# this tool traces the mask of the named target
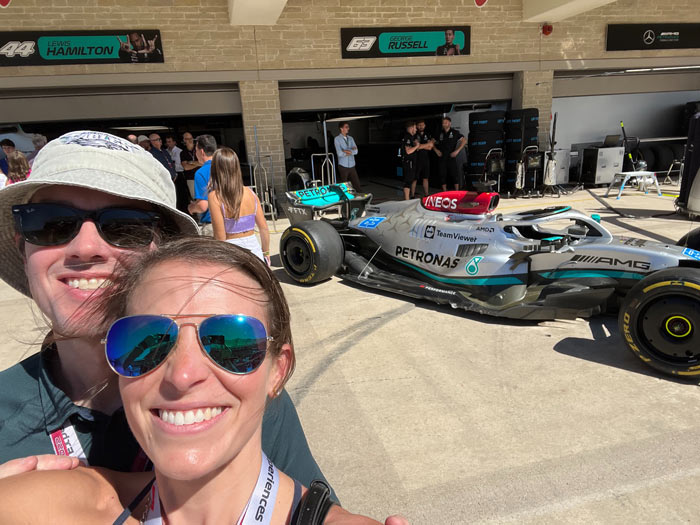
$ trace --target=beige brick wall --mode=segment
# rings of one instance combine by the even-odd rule
[[[512,104],[514,109],[531,108],[538,108],[539,112],[539,142],[541,150],[547,148],[548,144],[548,137],[550,126],[550,119],[552,103],[553,71],[549,70],[547,71],[530,71],[518,72],[514,75],[513,94]]]
[[[256,143],[255,138],[257,129],[257,142],[260,154],[260,164],[267,170],[268,184],[274,186],[279,197],[286,188],[286,175],[282,137],[282,124],[277,81],[243,81],[239,83],[242,106],[244,132],[247,150],[248,162],[253,165],[256,163]],[[256,181],[260,192],[264,186],[262,171],[258,170],[260,180]],[[270,159],[266,155],[271,156],[272,164]]]

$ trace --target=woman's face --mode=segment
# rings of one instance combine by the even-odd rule
[[[79,309],[88,301],[98,297],[104,290],[104,281],[109,279],[119,258],[133,252],[110,245],[101,237],[92,221],[87,221],[82,224],[79,234],[66,244],[55,246],[41,246],[25,243],[25,270],[32,296],[41,310],[50,320],[55,331],[63,335],[76,337],[91,336],[96,324],[81,318]],[[63,186],[53,186],[40,189],[31,200],[35,203],[58,203],[84,210],[95,210],[107,207],[123,207],[149,209],[145,203],[115,196],[94,190]],[[152,242],[150,248],[156,248]]]
[[[120,390],[129,425],[136,438],[159,472],[173,479],[184,480],[198,479],[223,468],[241,453],[243,458],[259,452],[263,410],[267,398],[280,383],[289,365],[291,348],[286,344],[278,357],[267,356],[259,368],[247,375],[235,375],[218,368],[203,353],[194,327],[182,323],[201,323],[202,317],[187,318],[187,314],[245,314],[261,320],[269,332],[264,293],[256,281],[244,273],[217,265],[195,265],[180,261],[170,261],[158,265],[147,272],[129,300],[127,315],[150,314],[178,314],[177,322],[181,327],[176,345],[158,369],[141,378],[120,378]],[[204,421],[185,424],[189,411],[193,417],[200,409],[205,417]],[[162,420],[163,410],[175,414],[176,424]],[[212,277],[215,281],[205,282]]]

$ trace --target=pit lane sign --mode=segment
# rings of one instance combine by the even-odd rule
[[[352,28],[341,28],[341,45],[342,57],[351,59],[423,56],[445,56],[470,55],[470,26],[430,26],[432,27]]]
[[[606,51],[643,50],[676,49],[700,49],[700,23],[662,23],[660,24],[608,24],[607,29]]]
[[[164,59],[159,30],[125,30],[95,31],[26,31],[0,32],[0,66],[28,66],[107,63],[163,63]]]

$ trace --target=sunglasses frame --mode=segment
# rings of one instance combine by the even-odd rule
[[[121,207],[107,207],[89,211],[79,209],[68,205],[56,203],[27,203],[27,204],[12,205],[12,214],[14,218],[15,226],[15,231],[27,242],[36,246],[48,247],[49,246],[60,246],[70,243],[79,233],[85,221],[89,219],[93,222],[101,238],[110,245],[119,248],[127,248],[146,247],[152,242],[155,236],[155,228],[161,224],[164,217],[160,214],[152,211],[135,208]],[[23,210],[32,207],[44,207],[47,206],[53,206],[66,209],[71,210],[79,220],[79,223],[68,239],[63,242],[46,244],[34,242],[34,240],[28,238],[22,226],[22,216]],[[148,217],[151,221],[152,234],[150,239],[146,244],[122,245],[116,244],[107,239],[105,234],[102,229],[100,218],[102,214],[113,210],[120,211],[138,212],[143,214]]]
[[[267,344],[274,341],[274,337],[267,335],[267,329],[261,321],[255,317],[245,314],[142,314],[122,317],[116,320],[111,324],[107,332],[107,334],[116,323],[126,318],[143,316],[168,318],[178,327],[177,335],[175,343],[163,360],[151,370],[137,376],[126,376],[118,372],[112,365],[107,352],[107,337],[101,339],[101,344],[105,345],[105,357],[110,368],[120,377],[127,379],[140,379],[150,374],[158,369],[166,362],[177,345],[181,328],[185,326],[193,326],[196,332],[198,345],[208,361],[212,363],[219,369],[227,373],[237,376],[244,376],[255,372],[262,364],[267,356],[267,347],[266,345],[265,356],[258,366],[249,372],[241,373],[234,372],[225,368],[215,361],[207,351],[202,343],[199,331],[200,323],[189,322],[183,323],[175,322],[180,318],[209,318],[222,316],[231,317],[243,317],[255,319],[262,324],[265,331]]]

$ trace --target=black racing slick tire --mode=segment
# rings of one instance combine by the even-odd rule
[[[700,269],[692,268],[674,268],[656,272],[643,279],[630,290],[619,313],[619,324],[623,341],[632,352],[648,365],[661,372],[675,376],[693,377],[700,376]]]
[[[291,278],[300,283],[305,284],[317,283],[328,279],[340,269],[344,256],[344,249],[343,242],[338,232],[328,222],[320,221],[304,221],[289,227],[283,234],[280,243],[280,255],[285,271]]]
[[[700,251],[700,228],[696,228],[685,235],[678,241],[677,245],[687,247],[696,250]]]

